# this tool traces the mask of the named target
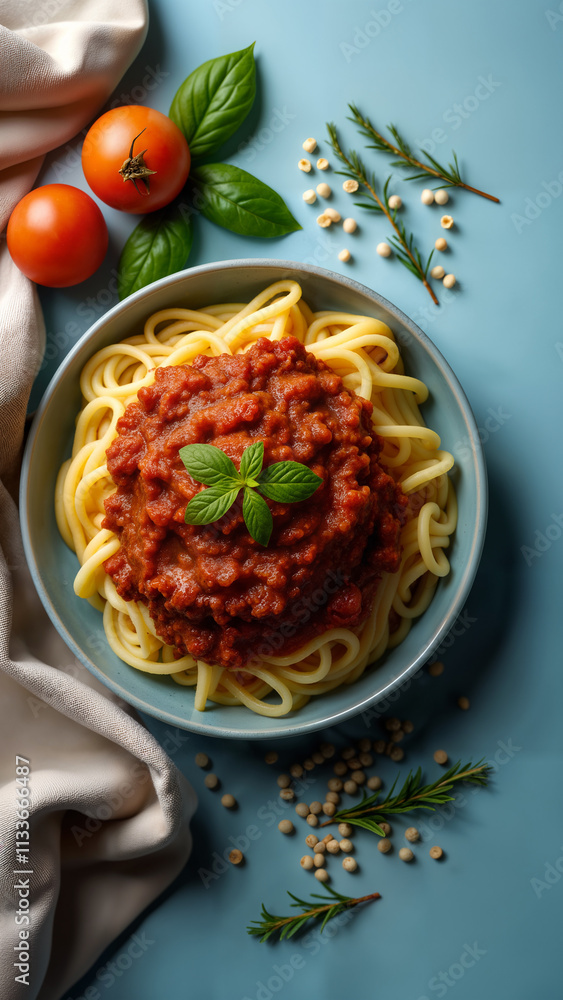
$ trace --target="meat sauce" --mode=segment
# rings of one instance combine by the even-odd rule
[[[105,526],[118,534],[121,549],[104,564],[122,598],[146,603],[159,636],[181,655],[186,654],[237,671],[265,656],[289,654],[312,637],[334,627],[355,628],[367,618],[382,571],[396,572],[400,562],[399,536],[407,501],[401,489],[377,462],[381,445],[371,426],[372,405],[343,386],[342,379],[292,337],[276,342],[262,338],[243,355],[198,356],[191,365],[159,367],[152,386],[139,390],[137,401],[129,405],[117,425],[118,434],[107,451],[108,467],[118,489],[106,501]],[[213,444],[224,451],[238,467],[244,449],[257,440],[264,442],[264,467],[287,459],[305,464],[324,480],[309,500],[285,504],[268,501],[274,525],[268,548],[252,540],[243,520],[241,497],[217,523],[196,527],[183,522],[187,503],[204,488],[190,477],[178,454],[181,447],[195,443]]]

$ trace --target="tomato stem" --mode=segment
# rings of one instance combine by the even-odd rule
[[[124,162],[118,172],[122,177],[124,182],[128,181],[132,181],[138,193],[147,195],[150,193],[149,176],[157,172],[148,167],[144,160],[144,156],[148,149],[134,155],[134,145],[137,140],[145,130],[144,128],[138,135],[133,138],[128,157]],[[140,191],[137,181],[141,181],[144,186],[144,190]]]

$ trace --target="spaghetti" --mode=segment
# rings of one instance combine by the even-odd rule
[[[262,715],[278,717],[304,705],[310,697],[356,680],[368,666],[405,638],[413,621],[427,609],[439,578],[450,572],[446,552],[458,518],[455,494],[447,473],[453,464],[453,455],[440,449],[440,437],[424,424],[419,408],[429,394],[424,382],[406,375],[392,331],[377,319],[337,312],[312,312],[302,300],[300,284],[286,279],[271,285],[247,304],[229,303],[193,310],[175,308],[158,311],[147,320],[143,333],[98,351],[84,367],[80,381],[84,404],[77,420],[72,456],[62,467],[57,480],[55,505],[58,527],[66,543],[76,552],[80,563],[74,590],[102,612],[105,632],[113,652],[132,667],[152,674],[170,675],[175,682],[195,688],[195,709],[203,710],[208,700],[227,705],[242,704]],[[378,462],[408,496],[407,518],[401,532],[402,560],[397,573],[382,573],[367,619],[357,628],[330,628],[287,655],[265,655],[239,673],[186,655],[179,657],[159,636],[145,604],[122,599],[103,565],[120,547],[118,536],[102,525],[105,516],[104,501],[116,488],[106,464],[106,450],[117,435],[117,421],[141,388],[153,384],[156,367],[191,364],[198,355],[241,354],[263,337],[276,341],[291,335],[342,378],[344,387],[373,402],[373,426],[383,443]]]

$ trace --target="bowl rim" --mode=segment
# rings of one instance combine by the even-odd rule
[[[88,328],[66,355],[45,389],[31,425],[23,455],[20,484],[20,521],[25,555],[34,585],[53,625],[74,654],[98,680],[130,705],[158,720],[204,736],[232,739],[283,739],[336,726],[370,709],[407,684],[444,640],[464,606],[476,574],[484,546],[488,509],[488,487],[486,465],[475,418],[468,399],[457,377],[437,346],[405,313],[378,292],[348,276],[311,264],[272,258],[233,258],[194,266],[156,280],[114,305]],[[273,719],[273,723],[287,722],[282,730],[266,724],[268,717],[260,716],[264,722],[261,729],[229,729],[228,722],[218,727],[205,721],[205,712],[201,721],[189,721],[163,708],[157,708],[106,675],[80,647],[61,620],[44,585],[35,555],[27,517],[27,497],[34,443],[52,399],[70,366],[104,326],[124,314],[150,293],[182,282],[185,278],[220,271],[265,269],[280,271],[304,272],[368,297],[404,327],[415,340],[419,342],[446,377],[451,392],[471,431],[477,503],[468,559],[460,573],[455,592],[441,625],[408,666],[382,688],[352,705],[318,719],[299,723],[299,712]],[[255,715],[248,709],[249,723]]]

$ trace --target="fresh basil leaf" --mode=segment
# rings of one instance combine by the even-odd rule
[[[212,523],[225,515],[235,501],[240,490],[241,486],[226,492],[218,485],[204,490],[191,499],[187,506],[185,514],[185,522],[194,525],[200,525]]]
[[[273,527],[273,519],[269,508],[264,499],[254,490],[247,487],[244,489],[243,506],[243,515],[245,523],[252,538],[261,545],[267,546],[270,539]]]
[[[185,467],[195,481],[208,486],[221,486],[225,489],[233,489],[234,485],[242,486],[242,481],[232,460],[220,449],[215,446],[197,443],[179,448],[179,455]]]
[[[269,499],[279,502],[296,502],[307,499],[316,491],[324,480],[303,464],[289,461],[275,463],[262,470],[257,478],[259,484],[258,489]]]
[[[256,441],[245,449],[242,455],[240,465],[240,475],[245,481],[247,485],[256,485],[256,479],[262,468],[264,456],[264,445],[262,441]]]
[[[174,203],[161,210],[147,215],[134,229],[125,243],[118,266],[118,291],[120,299],[124,299],[133,292],[160,278],[176,272],[184,267],[190,253],[193,241],[193,227],[189,216],[184,212],[184,207]]]
[[[232,135],[245,119],[253,103],[256,91],[255,64],[253,53],[254,43],[248,48],[207,61],[191,73],[179,88],[172,102],[169,116],[179,127],[187,140],[193,160],[208,155],[216,150]]]
[[[244,170],[231,164],[214,163],[200,166],[192,172],[191,179],[195,187],[194,194],[198,195],[197,206],[205,217],[217,224],[240,235],[260,237],[278,237],[302,228],[292,215],[280,195],[258,179]]]

